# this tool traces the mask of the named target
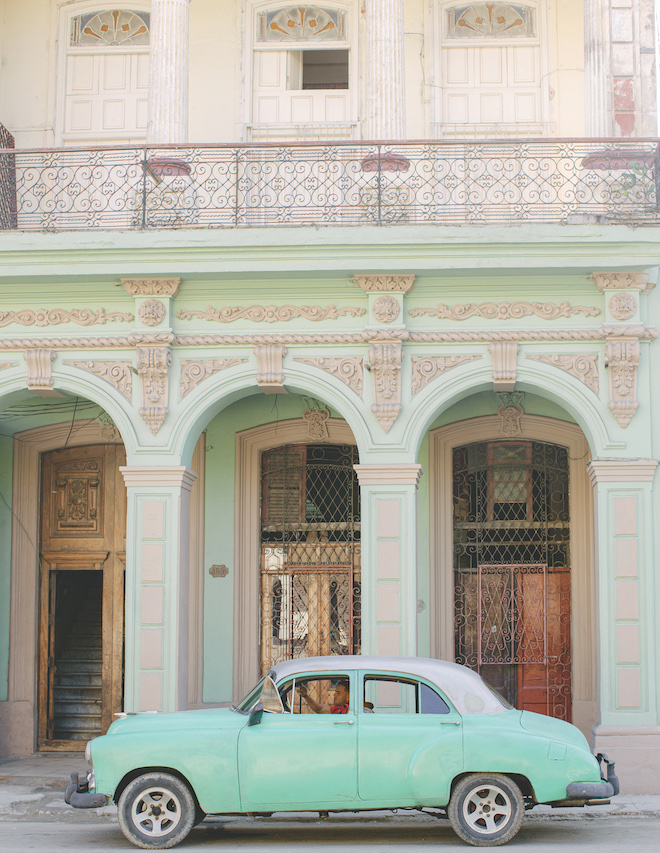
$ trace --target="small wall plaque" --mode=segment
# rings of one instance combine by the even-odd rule
[[[215,578],[228,576],[229,568],[225,565],[213,565],[209,570],[209,574]]]

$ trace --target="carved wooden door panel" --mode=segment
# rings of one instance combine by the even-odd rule
[[[106,731],[116,711],[121,710],[123,690],[123,630],[126,493],[119,467],[125,463],[124,448],[117,445],[95,445],[51,452],[43,455],[41,502],[41,597],[39,695],[39,746],[48,749],[82,749],[88,739]]]

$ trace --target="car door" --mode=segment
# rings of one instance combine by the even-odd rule
[[[357,800],[357,731],[353,682],[356,674],[338,673],[319,676],[311,674],[285,678],[277,686],[285,706],[285,713],[264,713],[258,725],[245,725],[240,734],[238,745],[239,780],[242,809],[248,811],[297,809],[311,807],[348,807]],[[305,685],[309,695],[316,704],[329,709],[337,681],[349,685],[348,712],[316,713],[300,694],[300,684]]]
[[[361,700],[358,716],[358,788],[360,800],[373,806],[445,805],[449,798],[451,779],[463,769],[462,719],[435,687],[423,680],[394,673],[360,672]]]

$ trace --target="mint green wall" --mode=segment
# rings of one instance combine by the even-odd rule
[[[6,701],[8,697],[8,671],[10,611],[11,559],[11,526],[12,514],[11,510],[12,492],[12,438],[5,435],[0,435],[0,701]]]

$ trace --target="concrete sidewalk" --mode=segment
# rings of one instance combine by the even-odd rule
[[[42,753],[31,757],[18,759],[0,759],[0,821],[46,821],[85,822],[91,819],[98,820],[99,816],[107,820],[116,821],[116,807],[112,805],[100,809],[76,810],[64,803],[63,794],[71,772],[83,772],[87,766],[83,753],[52,754]],[[660,795],[630,795],[622,794],[612,799],[611,805],[569,809],[553,809],[548,806],[538,806],[526,814],[526,819],[578,819],[586,817],[596,818],[600,816],[651,816],[660,817]],[[401,809],[396,815],[391,812],[374,812],[364,816],[373,819],[378,815],[388,815],[388,822],[410,821],[410,812]],[[305,819],[309,821],[317,813],[280,814],[275,820]],[[342,814],[331,813],[333,819],[341,818]],[[344,813],[355,819],[355,812]],[[433,819],[433,813],[429,812],[428,817]]]

